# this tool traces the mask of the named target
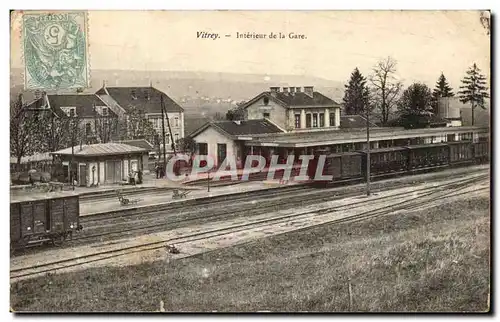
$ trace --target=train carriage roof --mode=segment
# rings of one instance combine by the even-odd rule
[[[347,156],[358,156],[363,154],[360,152],[353,151],[353,152],[336,153],[332,153],[328,154],[328,158],[338,157]]]
[[[34,193],[24,192],[11,192],[10,197],[10,203],[14,203],[34,201],[42,200],[57,199],[62,198],[77,197],[80,195],[77,193],[72,191],[54,192],[41,193],[41,192]]]
[[[373,149],[370,150],[370,154],[383,153],[389,152],[402,151],[407,149],[407,146],[398,146],[396,147],[389,147],[385,148]],[[359,151],[362,153],[366,153],[366,151],[362,150]]]
[[[435,143],[433,144],[418,145],[410,146],[406,147],[409,149],[419,149],[441,147],[446,147],[449,145],[446,143]]]

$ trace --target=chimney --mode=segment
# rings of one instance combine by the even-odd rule
[[[288,89],[290,88],[286,87],[283,87],[283,93],[288,93]]]
[[[301,92],[301,87],[296,87],[296,91],[297,93]]]
[[[312,97],[313,97],[313,91],[314,93],[313,86],[304,86],[304,93],[309,96]]]
[[[106,88],[106,82],[107,81],[103,80],[103,88]]]
[[[270,87],[270,91],[273,93],[279,92],[279,87]]]

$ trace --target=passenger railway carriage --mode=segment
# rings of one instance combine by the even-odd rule
[[[41,244],[47,242],[51,242],[57,245],[63,242],[66,238],[71,237],[74,232],[82,229],[79,220],[79,196],[71,192],[49,192],[51,193],[21,194],[11,196],[10,209],[10,229],[11,249],[15,249],[27,247],[36,244]]]

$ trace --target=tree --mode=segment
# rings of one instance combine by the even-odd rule
[[[94,105],[94,124],[93,135],[95,136],[95,140],[99,143],[106,143],[110,141],[114,137],[118,135],[118,118],[115,116],[104,115],[100,114]]]
[[[188,136],[180,139],[176,142],[178,147],[179,147],[179,150],[186,153],[192,153],[194,152],[196,147],[196,143],[194,139],[193,138]]]
[[[486,77],[480,73],[481,71],[477,66],[475,62],[472,67],[467,70],[466,75],[462,80],[463,85],[459,87],[461,89],[458,93],[459,98],[461,102],[465,104],[470,102],[472,110],[472,125],[474,125],[474,111],[476,106],[480,106],[481,108],[486,109],[485,104],[485,98],[489,98],[488,89],[486,86]]]
[[[359,71],[357,66],[352,73],[349,82],[349,84],[345,85],[345,91],[343,99],[344,113],[345,115],[362,114],[365,110],[369,103],[369,90],[366,84],[366,80]]]
[[[433,99],[432,105],[434,114],[438,114],[438,102],[439,98],[448,97],[452,97],[456,94],[454,94],[452,89],[449,85],[443,73],[441,73],[441,74],[432,93]]]
[[[389,120],[390,113],[396,102],[402,86],[401,82],[397,81],[395,76],[397,63],[393,58],[387,56],[387,58],[379,61],[373,69],[373,74],[368,77],[373,87],[373,98],[375,107],[380,110],[380,120],[382,125],[386,125]]]
[[[156,133],[156,131],[153,126],[151,122],[146,118],[144,109],[137,107],[130,107],[130,112],[127,116],[127,129],[126,133],[123,137],[127,139],[137,139],[142,138],[147,140],[153,143]],[[167,126],[166,121],[165,123],[166,131],[168,131]]]
[[[432,115],[432,95],[431,90],[427,85],[420,83],[414,83],[407,88],[403,93],[401,97],[398,101],[398,110],[400,115],[401,123],[406,127],[417,127],[424,123],[427,124],[429,120],[429,116]]]
[[[239,120],[244,120],[245,118],[245,111],[241,106],[237,106],[227,111],[229,112],[226,113],[226,120],[236,121]]]
[[[36,131],[37,123],[30,113],[25,108],[23,102],[23,98],[22,94],[19,94],[17,99],[15,102],[11,102],[10,129],[10,147],[11,155],[16,157],[17,168],[20,169],[21,158],[32,153],[35,146],[34,144],[34,136],[38,132]]]

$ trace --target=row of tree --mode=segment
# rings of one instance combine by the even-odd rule
[[[101,116],[95,109],[93,118],[83,118],[78,114],[67,116],[54,114],[53,110],[40,108],[30,110],[23,102],[23,97],[20,93],[14,101],[10,103],[10,149],[11,155],[16,157],[16,161],[19,166],[22,157],[37,153],[52,152],[72,146],[82,144],[105,143],[118,139],[122,140],[133,139],[146,139],[158,148],[163,143],[160,136],[146,116],[145,111],[141,108],[130,108],[125,120],[119,120],[115,117]],[[182,140],[176,144],[181,149],[188,148],[192,150],[192,146]]]
[[[383,126],[389,125],[392,117],[398,120],[415,120],[419,116],[437,114],[438,108],[438,99],[444,97],[454,97],[453,89],[449,85],[443,73],[439,76],[436,86],[433,91],[425,84],[417,82],[412,84],[407,88],[403,90],[403,84],[396,78],[397,63],[393,58],[389,57],[378,62],[369,76],[365,78],[356,67],[352,73],[349,82],[345,86],[345,91],[343,99],[343,113],[349,115],[357,114],[364,115],[368,111],[379,119],[379,123]],[[462,81],[458,95],[460,101],[465,104],[471,104],[472,110],[472,125],[474,125],[474,109],[478,106],[485,109],[485,99],[489,97],[486,85],[486,78],[475,63],[467,71]]]

